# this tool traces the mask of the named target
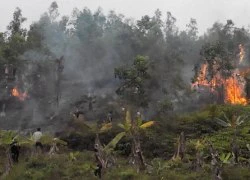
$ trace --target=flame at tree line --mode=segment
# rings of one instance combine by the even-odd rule
[[[208,65],[209,64],[206,63],[202,64],[197,78],[195,82],[192,84],[192,88],[197,87],[199,88],[200,86],[208,88],[211,92],[212,93],[214,93],[218,87],[223,87],[224,91],[224,103],[235,104],[239,104],[246,105],[247,103],[247,99],[245,93],[245,81],[243,77],[248,71],[240,72],[238,74],[238,68],[234,70],[231,77],[226,78],[222,78],[220,74],[220,72],[217,72],[211,80],[207,80]],[[242,63],[244,59],[245,53],[244,47],[241,43],[239,46],[240,53],[239,51],[239,56],[238,65]]]
[[[244,82],[240,82],[237,78],[233,77],[231,77],[225,80],[226,101],[227,103],[234,104],[240,104],[245,105],[247,104],[247,100],[245,96],[244,95]]]
[[[28,94],[26,92],[22,93],[19,91],[17,87],[13,88],[11,93],[12,95],[13,96],[18,98],[19,100],[24,101],[28,96]]]

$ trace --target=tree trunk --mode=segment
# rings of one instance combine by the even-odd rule
[[[185,136],[184,132],[181,132],[180,136],[177,141],[177,147],[175,153],[173,157],[173,159],[180,158],[182,160],[184,157],[185,153],[185,149],[186,143]]]
[[[137,171],[139,172],[140,170],[144,170],[146,167],[146,165],[143,155],[141,148],[140,142],[139,139],[138,139],[135,137],[133,137],[132,142],[132,148],[131,146],[132,150],[131,148],[132,154],[132,158],[135,165],[136,167],[137,165]]]

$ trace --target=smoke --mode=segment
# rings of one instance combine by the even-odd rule
[[[26,107],[27,111],[31,111],[32,117],[29,126],[33,126],[46,123],[50,123],[50,116],[68,113],[72,110],[74,102],[79,101],[83,95],[89,94],[100,97],[106,97],[111,94],[112,99],[116,98],[115,91],[118,86],[118,82],[114,77],[114,68],[124,64],[131,64],[134,58],[138,54],[143,54],[148,55],[153,58],[158,56],[155,51],[159,49],[158,42],[154,43],[146,48],[147,44],[140,44],[148,41],[143,42],[136,34],[133,23],[123,17],[112,12],[107,16],[103,15],[100,9],[93,13],[89,10],[85,8],[75,17],[74,21],[69,20],[63,28],[61,20],[51,19],[48,14],[44,14],[39,21],[34,23],[30,33],[30,36],[39,34],[41,40],[39,48],[34,48],[27,51],[22,55],[22,59],[35,63],[26,73],[25,77],[36,74],[41,74],[38,85],[44,81],[44,92],[33,94],[30,99],[32,106]],[[55,104],[56,89],[55,84],[56,65],[55,60],[63,57],[63,63],[64,67],[62,75],[62,80],[60,86],[60,98],[58,108]],[[47,73],[41,72],[37,65],[43,66],[43,63],[50,66]],[[153,116],[155,107],[153,102],[147,112],[148,116]],[[151,98],[152,101],[158,101],[162,97],[156,93]],[[29,85],[30,81],[26,77],[25,83]],[[154,33],[149,31],[150,37]],[[188,81],[191,75],[185,80]],[[31,86],[35,86],[34,81]],[[167,81],[165,86],[169,86]],[[188,77],[185,71],[185,77]],[[33,88],[32,91],[39,88]]]
[[[117,83],[114,77],[114,68],[122,64],[120,56],[115,47],[112,37],[107,37],[111,35],[102,33],[99,37],[94,37],[90,41],[89,39],[95,28],[87,30],[78,28],[78,32],[71,33],[76,30],[68,29],[73,26],[68,22],[66,26],[62,28],[60,21],[51,21],[48,14],[45,13],[38,22],[34,23],[29,33],[30,38],[38,36],[41,40],[32,42],[39,45],[27,50],[20,58],[22,61],[26,62],[24,67],[18,67],[19,75],[17,80],[19,84],[22,84],[22,88],[27,90],[29,94],[29,99],[22,104],[22,109],[18,110],[19,113],[13,113],[10,107],[8,107],[9,114],[11,113],[14,115],[8,117],[14,122],[16,122],[15,118],[19,115],[20,119],[17,123],[9,124],[9,127],[15,127],[24,129],[29,128],[33,128],[47,124],[53,124],[55,120],[60,120],[59,124],[68,120],[70,111],[74,110],[74,103],[80,99],[85,95],[90,94],[103,98],[112,93],[111,99],[115,98],[115,90]],[[64,68],[62,74],[60,86],[60,93],[59,106],[56,105],[56,66],[56,59],[60,59],[63,56],[63,64]],[[124,49],[129,49],[127,44],[119,44]],[[127,54],[125,58],[132,59],[133,56]],[[81,39],[81,34],[85,35],[87,39]],[[104,15],[100,14],[100,17]],[[62,117],[56,117],[60,115]]]
[[[155,81],[149,91],[153,92],[150,98],[150,102],[149,107],[146,113],[148,118],[154,115],[159,103],[168,98],[180,109],[184,106],[188,106],[194,102],[187,99],[191,79],[194,74],[193,69],[194,65],[200,60],[200,56],[199,52],[203,44],[209,40],[214,41],[219,40],[218,32],[215,33],[217,27],[215,23],[214,28],[207,33],[211,36],[197,37],[196,21],[193,20],[189,30],[180,32],[175,24],[176,20],[169,12],[166,22],[161,15],[161,13],[158,9],[153,17],[144,16],[137,22],[127,19],[121,15],[117,15],[114,11],[105,16],[99,8],[95,13],[86,8],[81,11],[75,11],[73,17],[59,19],[55,17],[51,17],[49,13],[43,14],[39,21],[32,23],[27,40],[30,44],[30,48],[19,58],[28,63],[24,66],[19,68],[19,74],[22,74],[23,78],[19,79],[20,83],[27,89],[30,96],[29,103],[24,103],[23,111],[19,111],[21,119],[18,124],[23,127],[32,127],[40,125],[53,124],[62,124],[68,120],[70,111],[74,110],[76,102],[80,101],[88,105],[88,94],[95,96],[106,103],[95,105],[98,106],[97,111],[105,111],[107,104],[117,98],[115,91],[120,82],[114,78],[114,68],[124,65],[131,65],[136,55],[148,55],[154,69],[152,75]],[[56,101],[57,89],[56,85],[57,75],[57,60],[63,58],[62,62],[64,67],[61,75],[59,105],[58,107]],[[165,89],[167,93],[163,92]]]

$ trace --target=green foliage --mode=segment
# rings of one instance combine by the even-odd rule
[[[7,131],[1,130],[0,133],[0,146],[7,146],[11,143],[13,139],[18,137],[17,133],[13,131]]]
[[[22,35],[20,36],[24,35],[25,37],[25,34],[24,34],[26,30],[21,28],[22,23],[26,21],[26,17],[25,19],[22,15],[22,12],[20,8],[16,8],[15,12],[13,14],[13,20],[12,20],[7,28],[11,33],[11,36],[13,36],[17,34]]]
[[[119,88],[116,91],[116,93],[126,100],[130,104],[140,107],[146,107],[148,103],[148,94],[146,94],[145,88],[146,82],[149,78],[150,76],[148,72],[149,64],[149,62],[148,57],[140,56],[138,55],[135,59],[133,64],[132,67],[128,68],[122,67],[119,68],[115,68],[114,72],[115,76],[119,78],[121,80],[121,84]]]
[[[54,138],[54,137],[48,134],[44,134],[41,138],[41,142],[44,144],[48,145],[52,145],[53,143],[60,144],[66,146],[67,144],[68,143],[58,138]]]
[[[238,116],[238,117],[234,115],[231,119],[228,118],[224,112],[223,115],[225,119],[226,120],[224,120],[217,118],[216,119],[218,123],[219,124],[224,127],[230,127],[235,128],[243,124],[248,117],[249,116]]]
[[[237,171],[231,169],[231,162],[232,156],[230,144],[232,136],[234,133],[233,128],[214,129],[214,132],[209,134],[203,133],[202,136],[197,136],[197,131],[187,132],[187,150],[184,162],[179,159],[169,160],[173,154],[174,149],[169,147],[174,144],[174,138],[176,134],[171,135],[170,130],[166,131],[166,126],[154,126],[148,130],[142,132],[140,138],[144,154],[149,160],[148,170],[137,173],[127,162],[127,157],[119,156],[118,151],[113,151],[119,147],[119,143],[123,141],[127,142],[128,138],[121,139],[125,134],[126,131],[120,133],[112,140],[115,135],[110,136],[111,141],[103,148],[117,154],[116,166],[108,169],[104,174],[104,179],[205,179],[211,179],[210,156],[209,147],[207,142],[211,142],[216,150],[218,150],[219,158],[223,166],[222,177],[229,179],[238,176],[238,180],[250,177],[245,165],[249,163],[248,158],[247,142],[250,141],[249,128],[249,122],[245,120],[245,123],[241,124],[240,134],[238,137],[238,143],[242,151],[239,160],[241,166],[237,167]],[[56,177],[63,179],[80,179],[84,176],[86,180],[95,178],[93,174],[96,165],[94,159],[93,152],[83,151],[67,151],[51,157],[40,155],[36,157],[26,157],[22,156],[19,163],[15,165],[7,179],[52,179]],[[172,119],[182,124],[179,128],[188,128],[185,126],[193,126],[197,124],[206,122],[206,118],[223,118],[223,111],[230,114],[228,108],[235,112],[234,107],[224,107],[220,106],[216,107],[212,106],[204,109],[203,111],[187,114],[176,119]],[[197,172],[193,170],[192,162],[195,162],[195,153],[201,151],[204,163],[201,170]],[[125,123],[131,123],[131,129],[133,120],[128,112]],[[155,150],[157,149],[162,150],[158,156]],[[143,123],[136,120],[138,127]],[[4,131],[11,136],[16,134]],[[111,129],[107,134],[113,133],[114,129]],[[3,159],[2,155],[0,155],[0,159]],[[245,109],[241,110],[244,114]],[[213,123],[217,125],[216,120]],[[81,137],[84,139],[90,137]],[[101,136],[105,136],[104,132]],[[242,174],[236,173],[241,172]],[[0,167],[1,170],[1,162]]]
[[[156,158],[152,160],[151,163],[153,167],[153,172],[151,172],[157,175],[161,175],[165,171],[170,168],[169,163],[159,158]]]
[[[169,99],[165,99],[161,102],[160,102],[158,110],[158,112],[164,114],[164,115],[170,111],[172,111],[174,107],[173,108],[173,104],[170,100],[169,102]]]
[[[222,173],[222,177],[229,180],[242,180],[249,179],[250,177],[249,169],[246,167],[229,167],[231,166],[224,168],[223,172]]]
[[[120,132],[122,133],[117,134],[115,138],[110,141],[104,148],[104,151],[108,153],[109,153],[114,150],[114,149],[120,140],[125,136],[125,132]]]
[[[70,161],[76,161],[77,159],[78,154],[79,156],[79,152],[70,152],[69,157]]]
[[[230,163],[231,153],[223,154],[225,153],[221,154],[219,158],[222,163],[225,164],[229,164]]]

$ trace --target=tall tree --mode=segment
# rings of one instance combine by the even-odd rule
[[[26,34],[26,30],[21,27],[24,21],[25,22],[27,20],[26,18],[22,16],[22,12],[20,8],[17,7],[14,13],[13,14],[13,19],[7,27],[7,28],[10,32],[11,33],[10,35],[11,37],[17,34],[21,35],[19,36],[24,36],[24,38]]]
[[[148,99],[149,95],[146,92],[146,82],[150,77],[149,72],[148,74],[149,65],[149,61],[147,57],[141,56],[137,56],[134,61],[133,65],[129,68],[125,67],[120,67],[115,69],[115,76],[119,78],[121,80],[121,84],[119,88],[116,90],[117,94],[121,96],[128,104],[128,105],[132,105],[136,107],[147,107],[148,103]]]

